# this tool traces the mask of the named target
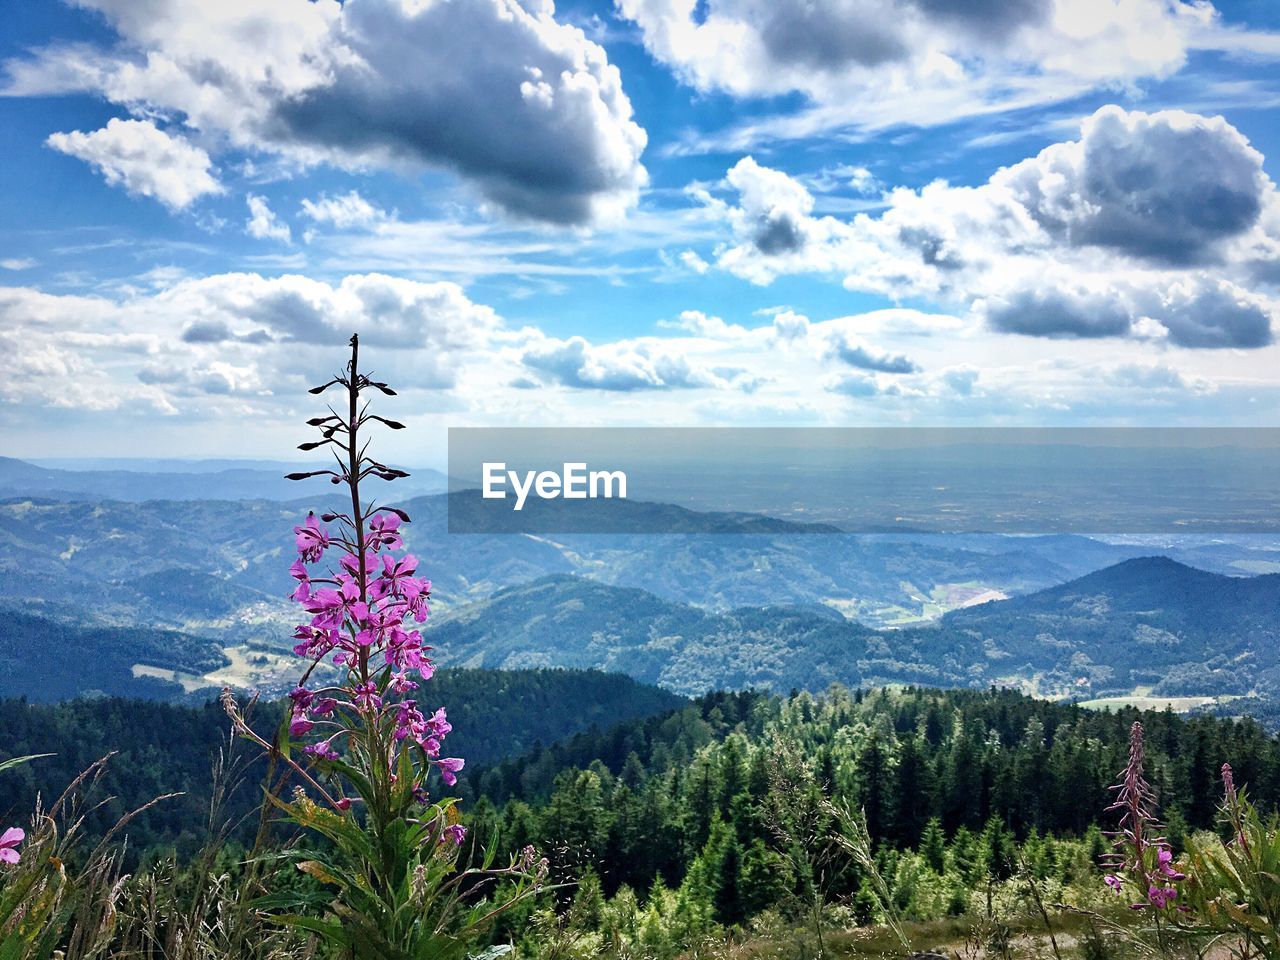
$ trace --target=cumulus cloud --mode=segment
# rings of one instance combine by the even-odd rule
[[[875,378],[864,374],[848,374],[833,381],[827,388],[829,392],[848,397],[862,398],[876,396],[882,392]]]
[[[553,383],[573,388],[625,392],[637,391],[703,388],[720,389],[727,388],[742,371],[730,370],[713,370],[692,362],[677,350],[655,344],[631,341],[602,345],[593,345],[580,336],[565,340],[548,339],[525,350],[520,358],[525,367]]]
[[[251,215],[246,223],[246,230],[251,236],[261,239],[271,239],[287,243],[291,241],[291,230],[288,224],[280,220],[270,208],[265,197],[257,195],[250,194],[245,198]]]
[[[1106,382],[1122,387],[1133,388],[1150,392],[1212,392],[1212,385],[1200,378],[1189,378],[1177,369],[1166,364],[1152,363],[1126,363],[1109,368],[1105,373]]]
[[[120,45],[107,50],[83,46],[51,48],[8,65],[10,93],[31,94],[91,90],[142,115],[165,114],[239,149],[272,153],[301,164],[327,162],[346,168],[377,166],[410,171],[429,167],[453,170],[494,205],[523,217],[574,225],[617,214],[633,204],[647,177],[640,160],[647,136],[635,122],[619,73],[602,48],[579,29],[556,20],[552,3],[482,0],[463,3],[419,3],[408,0],[283,0],[272,4],[207,3],[202,0],[82,0],[102,13],[120,37]],[[104,173],[125,180],[119,164],[102,163]],[[170,205],[185,205],[181,194],[168,193]]]
[[[84,161],[99,172],[108,184],[123,186],[129,194],[152,197],[173,210],[185,209],[202,196],[223,192],[222,187],[212,172],[212,163],[208,154],[182,137],[160,130],[151,120],[128,120],[113,118],[101,129],[87,133],[79,131],[53,133],[46,140],[47,145],[60,152]]]
[[[455,284],[418,282],[374,274],[348,276],[333,284],[295,276],[267,278],[254,274],[220,274],[172,282],[153,292],[124,291],[119,297],[52,295],[24,288],[0,288],[0,346],[13,360],[11,374],[0,388],[0,403],[13,406],[58,407],[93,413],[138,407],[165,414],[214,415],[219,408],[202,405],[210,397],[262,405],[293,403],[354,331],[382,355],[381,368],[406,390],[451,388],[467,365],[485,358],[502,323],[491,308],[473,302]],[[236,407],[238,418],[254,412]]]
[[[1083,123],[1080,140],[1059,143],[996,173],[977,187],[954,187],[940,180],[917,190],[899,188],[886,193],[884,211],[847,220],[813,214],[813,197],[801,182],[746,157],[730,169],[723,184],[734,200],[704,190],[696,196],[726,224],[731,239],[715,250],[715,265],[759,284],[783,274],[815,273],[841,277],[846,287],[899,299],[914,296],[968,307],[997,331],[1056,338],[1130,337],[1163,340],[1182,347],[1260,347],[1272,342],[1277,302],[1265,291],[1280,261],[1280,195],[1262,168],[1263,157],[1226,121],[1171,110],[1151,114],[1104,107]]]
[[[1055,239],[1076,246],[1097,246],[1144,259],[1180,265],[1217,260],[1224,242],[1241,235],[1258,221],[1265,200],[1275,190],[1262,168],[1263,156],[1222,117],[1209,118],[1179,111],[1153,113],[1127,112],[1115,106],[1101,109],[1084,122],[1081,140],[1054,145],[992,178],[992,190],[1003,190]]]
[[[1181,68],[1195,49],[1226,49],[1254,38],[1245,31],[1223,27],[1211,3],[1187,0],[617,0],[619,12],[638,26],[647,51],[694,88],[759,98],[798,93],[809,102],[807,109],[743,121],[731,130],[687,145],[690,149],[746,148],[763,140],[797,138],[844,127],[879,129],[905,123],[927,125],[952,122],[958,117],[1069,99],[1094,88],[1169,76]],[[1263,43],[1254,52],[1275,51],[1274,43]]]
[[[830,355],[849,366],[864,370],[895,374],[913,373],[918,371],[918,366],[904,354],[895,354],[879,350],[868,344],[841,331],[831,338]]]
[[[387,220],[387,214],[364,198],[357,191],[353,190],[345,194],[334,196],[322,195],[314,200],[305,198],[301,204],[301,211],[304,216],[318,223],[328,223],[341,230],[366,227]]]

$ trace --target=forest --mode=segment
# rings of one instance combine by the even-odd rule
[[[462,862],[480,865],[490,844],[504,857],[533,846],[547,858],[546,889],[504,915],[492,936],[510,940],[528,957],[550,957],[544,924],[555,925],[557,949],[673,957],[710,938],[838,936],[838,931],[896,924],[927,935],[946,922],[949,936],[994,924],[1011,936],[1031,925],[1028,894],[1105,912],[1110,906],[1098,863],[1108,849],[1110,787],[1125,764],[1130,726],[1139,718],[1146,730],[1148,776],[1161,801],[1170,848],[1180,856],[1193,835],[1215,828],[1222,789],[1213,772],[1225,761],[1265,813],[1280,801],[1280,742],[1254,721],[1135,711],[1103,712],[1034,699],[1008,690],[950,691],[904,687],[813,694],[715,693],[687,702],[618,676],[569,671],[446,671],[438,678],[457,718],[482,718],[500,693],[514,723],[485,725],[490,737],[468,743],[476,764],[456,785],[471,842]],[[186,793],[150,808],[126,830],[143,871],[197,861],[213,843],[223,864],[234,864],[253,845],[297,842],[287,823],[270,823],[265,842],[254,815],[264,766],[240,769],[238,791],[211,808],[210,762],[225,746],[228,723],[216,704],[198,708],[109,699],[47,706],[8,701],[0,704],[0,725],[12,733],[4,755],[49,751],[56,756],[0,772],[11,819],[40,790],[47,796],[111,742],[121,749],[97,789],[113,799],[93,813],[85,830],[101,833],[130,807],[178,790]],[[851,811],[865,832],[870,863],[837,852]],[[1058,930],[1108,943],[1102,931],[1059,916]],[[591,702],[620,704],[618,722],[609,724]],[[560,701],[580,704],[581,713],[547,709]],[[249,828],[228,834],[226,824],[248,816]],[[262,717],[279,717],[279,705],[263,704]]]

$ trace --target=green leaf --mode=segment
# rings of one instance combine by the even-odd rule
[[[27,755],[9,759],[0,763],[0,772],[25,763],[38,759],[56,755],[52,753],[43,753],[41,754]]]
[[[348,947],[352,945],[351,940],[341,923],[293,914],[271,916],[272,921],[279,924],[313,932],[330,941]]]

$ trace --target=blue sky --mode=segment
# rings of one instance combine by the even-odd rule
[[[336,365],[349,330],[360,329],[374,363],[404,388],[399,413],[417,427],[401,456],[429,460],[446,425],[575,424],[1009,424],[1278,425],[1280,210],[1273,179],[1280,150],[1280,11],[1264,0],[1193,4],[1170,0],[575,0],[284,0],[271,4],[186,0],[13,4],[0,43],[0,210],[0,337],[13,373],[0,384],[0,425],[13,455],[280,456],[296,436],[306,385]]]

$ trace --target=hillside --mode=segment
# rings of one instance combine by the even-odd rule
[[[1166,558],[1134,559],[1037,593],[950,612],[935,626],[881,632],[832,615],[826,608],[777,606],[716,613],[662,599],[645,591],[559,576],[500,591],[491,598],[445,614],[434,627],[433,642],[450,662],[490,666],[563,665],[618,670],[688,695],[715,688],[822,689],[834,681],[856,686],[888,682],[973,686],[1000,683],[1081,699],[1149,687],[1161,695],[1215,696],[1280,690],[1280,576],[1228,577],[1191,568]]]
[[[144,815],[131,831],[133,842],[141,846],[184,838],[197,843],[207,822],[214,758],[227,744],[228,720],[218,703],[185,706],[112,697],[47,705],[0,699],[0,730],[5,731],[0,758],[42,753],[54,755],[0,774],[0,819],[32,808],[37,790],[54,795],[94,761],[114,750],[119,753],[108,766],[101,789],[114,799],[91,815],[91,829],[100,829],[128,810],[166,792],[185,791],[186,795],[163,803]],[[445,703],[455,729],[448,739],[450,754],[464,756],[475,769],[534,750],[579,732],[680,709],[686,702],[668,693],[617,675],[579,671],[497,671],[441,670],[423,692],[432,703]],[[230,799],[224,815],[235,818],[261,801],[259,764]],[[281,714],[273,703],[258,706],[258,724],[269,737]],[[249,748],[241,748],[239,756],[254,756]]]
[[[824,608],[746,608],[721,614],[667,601],[639,589],[614,587],[570,576],[555,576],[499,591],[492,597],[440,617],[430,635],[442,661],[461,665],[512,668],[536,666],[589,667],[621,672],[690,696],[715,689],[823,687],[832,682],[857,683],[862,679],[856,663],[879,634]]]
[[[1139,548],[1074,537],[1016,538],[977,535],[960,538],[703,532],[683,535],[450,535],[447,531],[447,497],[414,498],[405,504],[415,521],[406,531],[409,547],[425,560],[438,605],[449,606],[486,598],[495,591],[557,573],[572,573],[615,585],[643,588],[662,597],[721,611],[744,606],[823,603],[874,626],[931,618],[992,591],[1009,595],[1039,590],[1135,554]],[[81,597],[104,622],[131,623],[144,608],[153,624],[218,633],[230,642],[284,640],[267,627],[289,628],[290,611],[283,598],[293,587],[287,572],[291,530],[309,508],[324,509],[327,495],[290,501],[225,501],[71,502],[32,498],[0,501],[0,596],[31,612],[60,607],[69,596]],[[738,520],[703,515],[704,529],[740,530]]]
[[[1158,695],[1244,694],[1254,689],[1274,694],[1280,687],[1280,575],[1230,577],[1195,569],[1162,556],[1130,560],[1064,584],[1023,597],[949,613],[940,624],[944,648],[987,664],[989,675],[1041,676],[1046,683],[1078,688],[1126,690],[1147,685]]]
[[[0,697],[22,696],[34,702],[52,702],[80,696],[128,696],[162,700],[182,699],[183,687],[155,675],[135,675],[134,665],[150,668],[153,674],[176,670],[201,673],[227,666],[229,662],[214,641],[174,631],[140,626],[122,627],[86,626],[0,609]]]

